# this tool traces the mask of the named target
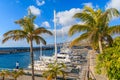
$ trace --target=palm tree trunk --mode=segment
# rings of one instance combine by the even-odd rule
[[[99,48],[101,54],[103,52],[102,47],[101,39],[100,38],[98,42],[99,44]]]
[[[55,80],[57,80],[57,73],[55,73]]]
[[[89,80],[90,76],[90,53],[88,53],[88,68],[87,75],[87,79]]]
[[[34,60],[33,51],[33,47],[32,38],[30,41],[30,48],[31,60],[32,72],[32,80],[35,80],[34,75]]]
[[[57,77],[55,77],[55,80],[57,80]]]
[[[5,80],[5,77],[3,75],[3,80]]]
[[[65,74],[63,72],[63,80],[67,80],[65,78]]]

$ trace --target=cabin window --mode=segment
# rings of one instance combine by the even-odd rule
[[[60,59],[65,59],[65,57],[56,57]]]

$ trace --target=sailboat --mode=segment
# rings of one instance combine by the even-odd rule
[[[54,22],[55,36],[55,54],[52,56],[42,56],[41,54],[40,59],[41,60],[35,61],[34,65],[34,69],[37,70],[47,70],[48,69],[47,66],[48,64],[53,63],[56,61],[58,62],[56,63],[66,63],[64,64],[69,63],[71,62],[70,57],[70,55],[69,55],[71,52],[72,51],[68,49],[68,46],[67,48],[65,43],[63,48],[61,48],[60,53],[57,53],[57,45],[56,36],[57,38],[56,33],[56,12],[54,9]],[[42,55],[42,52],[41,53]],[[30,66],[29,67],[30,69]]]
[[[64,44],[64,47],[63,48],[61,48],[60,53],[57,52],[57,41],[56,38],[57,38],[57,35],[56,35],[56,11],[54,10],[54,29],[55,29],[54,33],[55,32],[55,54],[52,57],[48,57],[48,56],[42,56],[42,58],[46,63],[53,63],[54,61],[57,61],[57,63],[68,63],[72,61],[70,60],[70,55],[69,54],[71,53],[71,50],[68,48],[68,45]],[[65,49],[63,50],[63,49]],[[66,47],[67,46],[67,47]]]

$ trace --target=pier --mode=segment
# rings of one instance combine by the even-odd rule
[[[0,49],[0,54],[10,54],[20,52],[30,52],[30,48],[28,47],[23,47],[21,48],[4,48]],[[53,47],[42,47],[42,50],[48,50],[55,49]],[[33,48],[33,51],[37,51],[40,50],[40,47],[37,47]]]
[[[0,54],[9,54],[21,52],[30,52],[30,47],[8,47],[6,48],[0,48]],[[50,50],[54,49],[54,44],[48,44],[50,45],[42,46],[42,50]],[[33,51],[39,51],[41,47],[33,47]],[[56,45],[58,46],[56,47],[60,48],[62,45],[62,43],[60,43]]]

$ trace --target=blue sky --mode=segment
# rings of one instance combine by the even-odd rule
[[[35,23],[38,26],[44,26],[44,27],[53,31],[54,31],[53,22],[53,10],[56,10],[57,14],[56,15],[58,20],[57,21],[57,42],[69,41],[73,39],[75,37],[79,35],[77,34],[72,37],[68,37],[67,34],[68,31],[71,25],[78,23],[75,19],[72,18],[73,15],[78,12],[82,12],[81,11],[85,5],[92,7],[95,9],[100,8],[103,10],[113,7],[118,9],[120,12],[120,1],[118,0],[83,0],[2,0],[4,1],[0,2],[0,37],[0,47],[14,47],[19,46],[17,47],[29,46],[25,40],[16,42],[11,40],[10,40],[4,44],[1,43],[1,42],[3,38],[3,34],[9,30],[20,29],[20,26],[17,25],[13,22],[16,20],[20,20],[18,19],[22,18],[27,15],[27,11],[29,7],[30,8],[33,14],[37,16],[37,20],[36,18]],[[53,43],[54,43],[54,39],[53,35],[52,37],[47,36],[43,36],[46,40],[48,44]],[[110,23],[110,25],[120,24],[120,19],[118,18],[113,20]],[[64,35],[63,37],[61,36]],[[81,23],[80,21],[79,23]],[[35,45],[36,47],[36,44]]]

